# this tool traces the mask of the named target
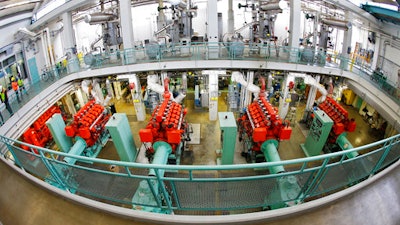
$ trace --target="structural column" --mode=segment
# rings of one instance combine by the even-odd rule
[[[71,12],[66,12],[62,14],[63,26],[63,33],[64,51],[67,56],[68,63],[68,67],[67,68],[69,73],[78,72],[79,70],[79,60],[76,55],[76,43],[74,35],[73,25],[72,20],[72,16]]]
[[[289,73],[290,74],[286,75],[284,80],[282,84],[282,91],[283,93],[280,99],[279,108],[279,116],[284,120],[289,110],[290,102],[291,102],[290,83],[293,82],[294,84],[295,77]]]
[[[130,85],[132,82],[134,85],[133,89],[131,90],[132,98],[136,114],[138,122],[139,121],[144,121],[146,118],[145,106],[142,98],[141,91],[141,87],[140,82],[136,74],[132,74],[132,76],[130,76],[129,81]]]
[[[132,22],[131,1],[125,0],[120,0],[120,13],[121,29],[123,41],[124,50],[125,64],[128,64],[135,63],[136,59],[135,60],[134,42],[133,27]]]
[[[305,110],[308,111],[312,111],[314,105],[317,92],[317,90],[316,86],[311,86],[310,89],[308,96],[308,97]],[[319,83],[320,81],[321,76],[319,75],[318,74],[315,78],[316,83]]]
[[[342,49],[342,58],[346,58],[344,59],[342,59],[340,63],[340,68],[343,69],[347,69],[348,63],[349,55],[351,51],[351,44],[352,32],[352,28],[351,26],[346,30],[344,30],[343,44]],[[347,21],[351,21],[352,19],[351,14],[350,12],[346,12],[345,15]]]
[[[382,38],[380,34],[376,34],[375,40],[374,53],[374,57],[372,58],[371,69],[374,70],[377,68],[377,64],[379,56],[381,43]]]
[[[204,75],[208,75],[208,82],[209,102],[209,120],[212,121],[216,121],[218,118],[218,75],[221,74],[226,74],[226,71],[210,70],[206,70],[201,73]]]
[[[213,0],[208,0],[207,3],[207,28],[208,48],[208,58],[210,59],[214,59],[218,58],[219,53],[218,42],[218,16],[217,5],[217,1]],[[215,117],[214,121],[215,119],[216,121],[216,115]]]
[[[233,0],[228,0],[228,28],[227,32],[233,34],[234,32],[234,17],[233,4]]]
[[[301,1],[295,0],[290,0],[290,19],[289,32],[290,30],[289,37],[289,46],[291,47],[290,62],[296,62],[298,57],[297,51],[296,51],[299,47],[300,32],[302,31],[300,30],[301,24],[300,25],[301,18]]]
[[[252,92],[247,89],[246,89],[244,102],[243,103],[243,107],[240,109],[246,108],[244,107],[248,107],[252,101]],[[254,82],[254,71],[248,71],[247,74],[247,83],[249,84],[253,84]],[[257,85],[256,83],[255,85]]]

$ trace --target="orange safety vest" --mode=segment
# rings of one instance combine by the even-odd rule
[[[18,89],[18,83],[15,81],[12,82],[12,87],[14,91],[17,91]]]

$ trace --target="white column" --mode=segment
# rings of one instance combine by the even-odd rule
[[[136,59],[135,58],[135,53],[133,49],[134,47],[134,38],[133,31],[132,18],[131,5],[131,1],[129,0],[120,0],[120,13],[121,29],[125,54],[124,53],[125,60],[125,64],[128,64],[135,63]]]
[[[371,68],[373,70],[375,70],[376,69],[379,56],[379,52],[382,38],[380,34],[377,33],[375,38],[374,55],[372,59]]]
[[[312,111],[312,110],[315,100],[317,92],[317,90],[316,86],[311,86],[310,89],[308,96],[308,97],[305,110],[308,111]],[[318,75],[315,77],[316,83],[318,83],[320,82],[320,75]]]
[[[252,101],[252,94],[254,93],[250,92],[252,91],[246,90],[245,100],[244,103],[244,107],[247,107]],[[247,73],[247,83],[249,84],[253,84],[254,82],[254,71],[250,71],[248,72]],[[256,86],[259,84],[255,84]]]
[[[63,28],[63,34],[64,52],[67,56],[68,63],[68,67],[67,68],[70,73],[79,71],[79,61],[75,54],[76,52],[76,42],[74,37],[74,33],[72,20],[72,16],[71,12],[66,12],[62,14]]]
[[[226,74],[226,71],[218,70],[206,70],[201,72],[204,75],[208,75],[208,81],[209,101],[209,120],[212,121],[216,121],[218,118],[218,76],[219,74],[223,75]]]
[[[145,121],[146,117],[145,107],[143,101],[141,93],[141,86],[138,77],[137,78],[136,74],[133,74],[129,77],[129,81],[130,85],[132,82],[134,85],[134,89],[130,90],[132,95],[132,98],[136,114],[138,122],[139,121]]]
[[[234,17],[233,4],[233,0],[228,0],[228,28],[227,33],[233,33],[234,31]]]
[[[352,27],[351,27],[346,30],[344,30],[343,41],[342,52],[341,56],[347,60],[341,60],[340,67],[340,68],[345,69],[346,69],[349,61],[347,59],[349,59],[349,56],[348,51],[350,50],[351,53],[351,47],[352,31]],[[351,21],[352,19],[350,12],[346,12],[345,14],[345,18],[347,21]]]
[[[299,48],[299,41],[301,30],[300,31],[301,23],[300,25],[301,17],[301,1],[295,0],[290,0],[290,19],[289,32],[290,30],[289,37],[289,46],[291,47],[290,62],[294,62],[297,61],[298,56],[297,51],[294,50]]]
[[[213,0],[208,0],[207,3],[207,36],[209,44],[208,53],[208,58],[210,59],[214,59],[218,58],[219,53],[218,42],[218,16],[217,5],[217,1]]]
[[[286,116],[289,110],[289,107],[291,99],[291,94],[289,88],[289,84],[290,82],[294,82],[295,78],[296,77],[290,74],[286,75],[285,79],[282,84],[282,95],[280,99],[279,108],[279,114],[280,118],[285,119]],[[315,96],[314,97],[315,99]]]
[[[64,49],[65,53],[70,52],[72,53],[72,49],[75,48],[76,42],[74,37],[74,33],[72,20],[72,16],[71,12],[66,12],[62,14],[63,28],[63,39]]]

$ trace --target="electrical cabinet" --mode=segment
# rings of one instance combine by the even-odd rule
[[[321,110],[316,110],[318,111],[314,111],[314,118],[311,125],[308,135],[304,144],[301,144],[301,147],[307,157],[313,156],[320,155],[321,152],[326,142],[333,125],[333,121],[332,120],[325,112]]]
[[[219,123],[221,131],[221,143],[222,147],[221,151],[222,155],[221,160],[221,164],[225,165],[229,164],[233,164],[234,155],[236,143],[237,131],[237,127],[236,122],[234,116],[232,112],[220,112],[218,113],[219,119]]]

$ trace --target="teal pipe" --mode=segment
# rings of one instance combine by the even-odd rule
[[[263,153],[267,162],[280,162],[281,160],[279,154],[277,150],[278,145],[278,141],[273,139],[272,139],[265,141],[261,146],[261,150]],[[275,174],[284,172],[285,170],[283,166],[282,165],[278,165],[276,166],[270,166],[269,169],[271,174]]]
[[[153,144],[153,148],[155,151],[155,155],[154,153],[152,164],[166,165],[168,160],[168,156],[172,153],[172,149],[170,145],[167,143],[162,141],[158,141]],[[152,176],[156,176],[156,172],[154,169],[150,169],[149,171],[149,175]],[[164,176],[164,172],[166,172],[162,169],[158,169],[159,176],[162,177]]]
[[[169,213],[161,208],[161,203],[159,191],[160,191],[159,182],[158,180],[148,179],[140,182],[139,186],[134,195],[132,199],[133,209],[140,210],[148,212],[163,213]],[[153,158],[152,164],[162,165],[166,165],[168,160],[169,155],[172,153],[172,148],[168,143],[161,141],[153,143],[153,147],[155,151]],[[149,169],[149,176],[164,177],[164,169],[158,169],[158,173],[157,175],[155,169]],[[163,196],[168,196],[165,192]],[[163,187],[160,188],[163,189]]]
[[[338,136],[336,142],[342,150],[348,150],[354,148],[350,142],[349,142],[347,138],[346,139],[347,133],[345,132]],[[354,152],[347,153],[346,155],[350,160],[350,158],[354,158],[358,156],[359,155],[358,152],[354,151]]]
[[[80,156],[84,150],[87,146],[86,141],[80,137],[76,137],[76,141],[74,145],[72,147],[69,152],[69,154],[71,154],[75,155]],[[76,158],[65,157],[64,160],[66,162],[70,165],[74,165],[77,160]]]

